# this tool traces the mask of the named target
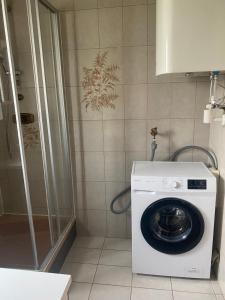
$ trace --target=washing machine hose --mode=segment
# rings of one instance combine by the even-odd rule
[[[174,152],[172,156],[169,159],[169,161],[175,161],[180,154],[186,151],[191,150],[198,150],[206,154],[209,158],[214,169],[218,169],[218,163],[217,158],[214,152],[203,147],[194,145],[188,145],[186,146],[181,148]],[[122,191],[112,199],[110,206],[111,211],[115,214],[122,214],[124,213],[130,208],[131,204],[131,200],[128,201],[126,206],[121,209],[116,210],[114,207],[115,203],[123,196],[131,190],[131,186],[129,186]],[[157,144],[154,138],[153,141],[151,145],[151,154],[150,161],[154,161],[155,153],[157,148]]]
[[[131,200],[128,201],[126,206],[119,210],[116,210],[114,207],[115,203],[123,196],[131,190],[131,186],[129,186],[126,188],[121,192],[114,197],[111,202],[110,207],[111,211],[115,214],[122,214],[126,212],[130,207],[131,205]],[[151,146],[151,154],[150,161],[153,161],[155,156],[155,153],[157,148],[157,144],[155,139],[153,139]]]

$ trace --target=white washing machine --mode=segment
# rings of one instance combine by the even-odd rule
[[[132,204],[132,271],[138,273],[154,275],[196,278],[209,278],[210,276],[214,223],[214,219],[216,199],[216,179],[203,163],[163,162],[147,162],[134,162],[132,171],[131,182]]]

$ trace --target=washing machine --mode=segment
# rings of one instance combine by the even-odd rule
[[[131,198],[132,204],[131,208],[132,220],[132,271],[136,273],[165,276],[197,278],[209,278],[210,276],[214,223],[214,219],[216,200],[216,178],[203,163],[175,162],[155,162],[143,161],[133,163],[131,179]]]

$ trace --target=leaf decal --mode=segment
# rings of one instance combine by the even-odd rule
[[[84,92],[81,102],[83,102],[87,111],[89,108],[93,111],[99,111],[104,108],[108,108],[115,109],[115,100],[119,97],[116,93],[116,83],[119,83],[119,79],[117,73],[119,69],[119,66],[113,64],[111,65],[107,65],[108,51],[102,52],[104,53],[99,52],[94,61],[92,68],[83,67],[83,74],[84,76],[82,81],[82,85]]]

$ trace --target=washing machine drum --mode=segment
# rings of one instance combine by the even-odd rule
[[[176,198],[163,198],[151,204],[144,212],[141,219],[141,231],[147,243],[156,250],[168,254],[180,254],[191,250],[199,243],[204,233],[204,220],[198,208],[184,200]]]

